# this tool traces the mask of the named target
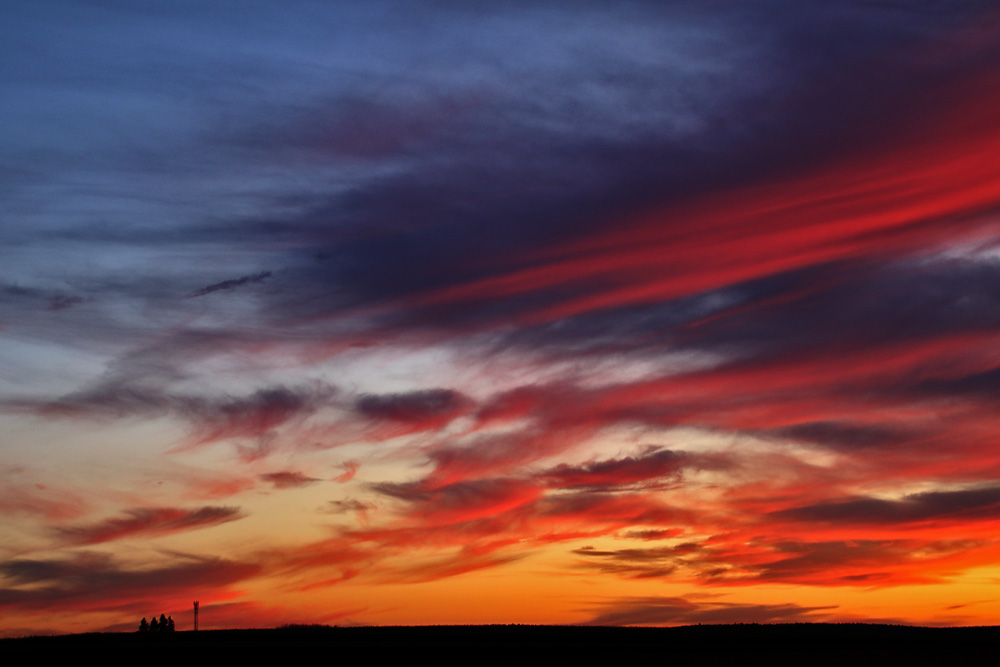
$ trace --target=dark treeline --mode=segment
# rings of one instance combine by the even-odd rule
[[[168,617],[161,613],[158,621],[154,614],[152,621],[148,622],[144,616],[140,622],[139,633],[145,633],[150,632],[154,633],[167,632],[174,632],[175,626],[172,617]]]
[[[711,625],[662,628],[563,626],[480,626],[364,627],[290,626],[268,630],[214,630],[168,634],[110,633],[0,639],[0,656],[24,656],[33,660],[48,653],[62,657],[69,651],[90,651],[97,655],[156,646],[157,656],[188,660],[195,654],[202,660],[286,660],[295,653],[328,655],[366,655],[379,664],[495,667],[550,667],[554,664],[602,667],[630,662],[671,667],[765,664],[771,667],[866,667],[983,664],[982,656],[995,656],[1000,642],[1000,627],[936,628],[857,624],[808,624],[715,626]]]

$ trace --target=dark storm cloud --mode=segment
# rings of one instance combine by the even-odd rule
[[[94,524],[61,528],[57,529],[57,535],[71,544],[84,545],[101,543],[120,539],[137,537],[146,538],[221,524],[242,518],[243,514],[238,507],[215,507],[208,506],[193,510],[185,510],[177,508],[138,508],[125,511],[126,517],[108,519]]]
[[[958,521],[964,523],[970,521],[994,519],[1000,515],[1000,487],[987,487],[955,491],[940,491],[911,494],[894,501],[875,498],[859,498],[836,502],[828,502],[780,511],[774,514],[779,517],[812,522],[817,521],[850,524],[903,524],[925,521]]]

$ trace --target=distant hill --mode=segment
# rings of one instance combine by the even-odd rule
[[[274,629],[220,630],[153,635],[134,633],[98,633],[0,640],[0,656],[132,656],[137,662],[151,656],[181,658],[203,657],[300,659],[318,655],[331,664],[362,664],[511,665],[571,665],[616,665],[624,663],[686,667],[694,665],[834,665],[852,667],[859,665],[946,665],[955,660],[987,658],[992,663],[1000,645],[1000,627],[933,628],[868,624],[744,624],[649,628],[499,625],[491,626],[342,627],[318,626],[292,626]]]

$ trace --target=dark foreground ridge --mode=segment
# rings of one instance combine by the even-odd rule
[[[372,661],[379,664],[496,665],[611,665],[629,661],[653,661],[657,664],[689,666],[758,663],[773,665],[942,665],[959,659],[988,657],[992,662],[1000,651],[1000,627],[932,628],[867,624],[744,624],[651,628],[498,625],[489,626],[352,627],[292,626],[267,630],[218,630],[154,635],[135,633],[99,633],[0,640],[1,655],[90,655],[97,656],[129,655],[140,660],[145,650],[149,656],[225,656],[229,658],[290,657],[303,648],[318,651],[332,659]]]

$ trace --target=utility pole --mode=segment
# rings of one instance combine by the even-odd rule
[[[198,600],[193,602],[194,612],[194,631],[198,631],[198,624],[199,604]]]

